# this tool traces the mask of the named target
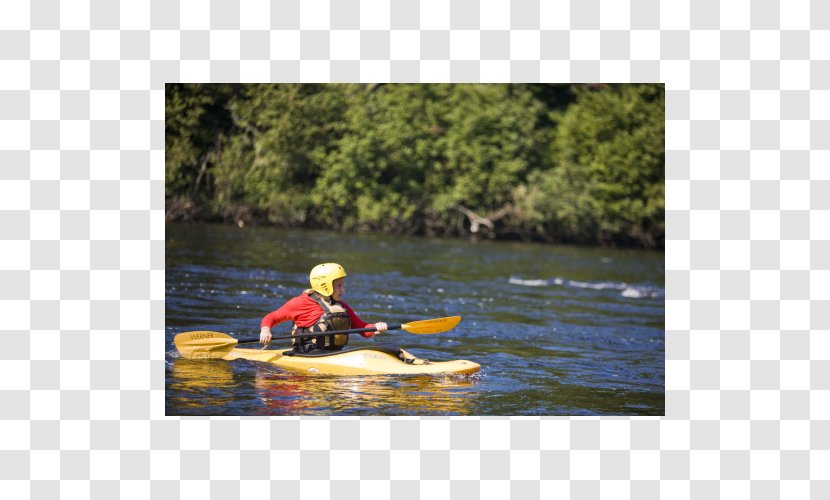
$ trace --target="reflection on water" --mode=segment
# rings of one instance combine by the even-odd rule
[[[168,359],[168,370],[167,374],[168,384],[166,395],[168,407],[177,407],[185,409],[183,413],[192,414],[211,414],[209,408],[220,408],[234,403],[235,397],[236,379],[232,367],[226,362],[222,360],[193,360],[182,358]]]
[[[254,382],[258,397],[263,406],[258,413],[270,414],[338,415],[356,414],[361,415],[468,415],[475,410],[475,393],[467,390],[475,385],[476,377],[428,376],[362,376],[345,377],[292,375],[260,369],[256,373]]]
[[[172,336],[183,331],[210,330],[248,337],[258,335],[260,318],[306,288],[309,268],[322,261],[339,261],[350,271],[345,299],[364,320],[397,323],[455,315],[465,318],[453,331],[435,335],[414,335],[399,330],[368,339],[352,335],[350,345],[382,345],[392,348],[402,347],[419,357],[432,360],[467,359],[482,364],[482,372],[471,378],[417,377],[312,377],[288,374],[272,366],[246,361],[188,361],[169,356],[166,378],[166,411],[168,415],[662,415],[664,411],[664,268],[663,253],[529,244],[336,234],[332,232],[169,224],[166,228],[166,350],[173,349]],[[282,324],[273,333],[289,333]]]
[[[477,393],[472,390],[480,379],[476,376],[361,376],[343,377],[296,375],[259,363],[242,360],[230,362],[219,360],[206,361],[177,358],[169,360],[167,401],[168,415],[183,414],[209,415],[226,413],[213,413],[214,408],[228,408],[227,415],[235,412],[253,415],[458,415],[477,414]]]

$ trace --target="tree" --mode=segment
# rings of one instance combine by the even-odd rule
[[[534,172],[523,198],[523,206],[535,231],[548,239],[609,244],[640,244],[648,246],[662,246],[664,235],[664,89],[662,85],[621,85],[579,89],[575,103],[557,116],[551,151],[552,168]]]
[[[264,84],[248,85],[168,84],[166,95],[166,150],[168,215],[172,218],[215,218],[238,222],[259,221],[272,224],[356,231],[456,235],[479,231],[490,237],[516,237],[549,241],[657,246],[663,245],[664,93],[663,85],[415,84]]]

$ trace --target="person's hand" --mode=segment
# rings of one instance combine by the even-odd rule
[[[269,344],[271,340],[272,336],[271,332],[269,327],[265,326],[263,326],[262,328],[261,326],[260,338],[260,342],[263,344]]]
[[[383,332],[387,331],[388,327],[385,322],[379,322],[374,324],[373,328],[377,330],[373,332],[367,332],[360,334],[365,338],[370,338]]]

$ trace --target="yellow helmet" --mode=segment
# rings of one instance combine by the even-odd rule
[[[341,265],[334,263],[326,263],[315,266],[310,273],[310,283],[313,290],[325,296],[331,296],[333,292],[333,281],[340,278],[346,277],[347,275],[344,269]]]

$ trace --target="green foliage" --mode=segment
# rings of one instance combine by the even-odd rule
[[[203,84],[167,84],[166,89],[165,130],[166,152],[166,193],[168,198],[173,196],[198,197],[202,200],[209,196],[211,167],[216,155],[220,153],[222,143],[225,139],[229,126],[229,118],[226,107],[228,101],[235,91],[233,86],[224,84],[211,85]]]
[[[470,212],[493,219],[484,235],[610,244],[663,245],[663,87],[658,85],[620,85],[586,88],[563,85],[345,84],[174,85],[167,87],[167,181],[168,215],[182,217],[181,200],[185,200],[207,216],[228,220],[332,228],[340,230],[453,235],[468,233]]]
[[[339,139],[335,147],[319,157],[327,166],[312,192],[312,200],[325,224],[339,229],[380,230],[400,232],[412,231],[417,222],[416,214],[424,195],[424,175],[430,168],[435,153],[429,115],[423,108],[427,101],[418,89],[430,90],[426,87],[405,86],[387,86],[372,92],[362,89],[361,93],[353,95],[353,105],[346,111],[344,122],[345,132]]]
[[[547,239],[566,241],[611,243],[634,243],[649,246],[662,245],[664,234],[664,88],[658,85],[621,85],[600,89],[583,88],[577,94],[577,101],[562,113],[556,113],[557,126],[553,133],[550,168],[534,172],[521,202],[528,216],[526,221]]]
[[[229,149],[230,155],[222,158],[217,167],[217,202],[221,205],[242,204],[252,208],[273,223],[292,225],[306,223],[311,207],[311,193],[325,167],[319,160],[330,150],[341,133],[343,114],[347,108],[348,88],[341,86],[287,84],[283,85],[247,85],[241,97],[228,105],[237,132]]]

